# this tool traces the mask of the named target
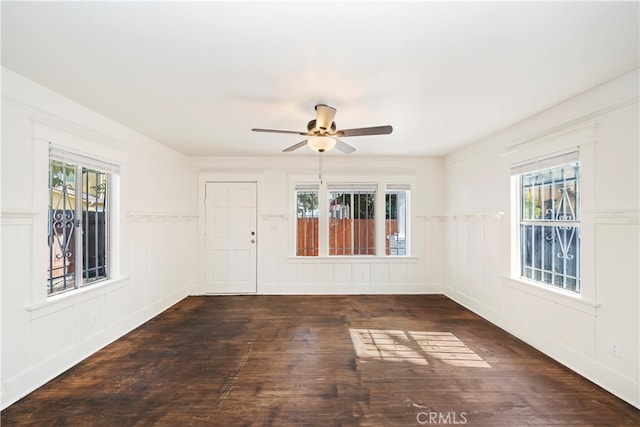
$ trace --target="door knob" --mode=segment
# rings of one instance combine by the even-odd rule
[[[252,238],[251,243],[255,243],[255,239],[253,239]]]

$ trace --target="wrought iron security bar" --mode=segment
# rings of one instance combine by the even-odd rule
[[[375,255],[375,218],[374,214],[375,190],[368,190],[350,189],[345,191],[341,190],[329,191],[329,255]]]
[[[523,174],[521,178],[521,191],[522,199],[520,229],[521,251],[521,273],[524,277],[576,292],[580,292],[580,258],[579,161],[565,165]]]
[[[108,173],[53,159],[49,163],[49,203],[48,240],[49,250],[47,291],[50,296],[56,294],[107,278],[108,272]]]

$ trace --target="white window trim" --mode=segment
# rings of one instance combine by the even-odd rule
[[[43,309],[52,304],[59,308],[71,306],[87,295],[86,290],[99,285],[99,289],[112,289],[114,285],[127,280],[121,273],[121,234],[123,230],[121,219],[121,177],[124,173],[122,153],[115,149],[119,144],[115,142],[109,146],[103,142],[98,142],[89,135],[72,133],[63,127],[57,127],[34,120],[33,133],[33,204],[34,208],[32,234],[32,259],[30,279],[31,289],[30,303],[26,305],[26,310]],[[46,284],[46,266],[40,260],[47,260],[48,247],[46,243],[48,214],[48,182],[50,151],[51,145],[61,152],[93,159],[99,164],[110,168],[111,182],[110,204],[111,202],[109,249],[110,269],[109,278],[92,285],[53,295],[48,295]],[[92,154],[86,154],[89,148]]]
[[[574,298],[592,307],[597,307],[595,275],[595,249],[593,244],[595,235],[593,219],[589,212],[593,212],[595,188],[594,184],[595,136],[595,123],[588,123],[568,129],[565,129],[539,139],[529,141],[504,155],[510,159],[510,169],[504,172],[510,176],[510,231],[508,245],[509,249],[509,273],[507,278],[512,282],[530,288],[536,292],[546,293],[550,298]],[[577,151],[580,165],[581,192],[580,196],[581,214],[580,226],[581,230],[581,253],[580,292],[569,291],[521,277],[520,272],[520,202],[518,180],[511,172],[527,164],[545,164],[546,159],[562,158],[572,151]]]
[[[116,163],[98,159],[95,155],[83,154],[75,150],[71,150],[57,145],[53,143],[49,143],[49,158],[67,163],[71,163],[78,164],[84,167],[91,168],[95,168],[103,172],[107,172],[111,175],[118,175],[120,172],[120,166]]]

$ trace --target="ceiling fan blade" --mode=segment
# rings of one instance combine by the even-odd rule
[[[377,135],[388,134],[392,133],[393,129],[389,124],[385,126],[380,126],[363,128],[359,128],[340,130],[336,131],[335,136],[340,137],[362,136],[369,135]]]
[[[355,148],[348,144],[336,138],[334,138],[336,142],[335,148],[340,151],[347,154],[351,153],[355,151]]]
[[[319,104],[315,106],[317,114],[316,119],[316,127],[321,130],[330,131],[332,126],[333,121],[336,113],[336,109],[332,107],[328,106],[324,104]]]
[[[264,129],[257,128],[253,128],[252,131],[257,132],[277,133],[292,134],[307,136],[308,136],[308,132],[291,131],[285,130]]]
[[[283,150],[283,152],[290,152],[302,147],[307,144],[307,140],[305,140],[303,141],[298,143]]]

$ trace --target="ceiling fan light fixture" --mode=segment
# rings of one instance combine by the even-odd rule
[[[336,139],[326,136],[316,136],[308,139],[307,143],[308,143],[309,147],[316,151],[321,152],[325,152],[330,150],[335,147],[336,143]]]

